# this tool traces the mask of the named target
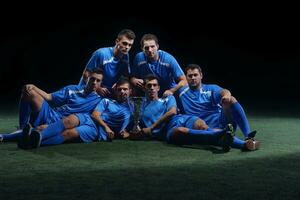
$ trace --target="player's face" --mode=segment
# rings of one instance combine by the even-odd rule
[[[127,101],[128,97],[129,97],[131,92],[130,85],[127,83],[123,83],[125,84],[118,85],[116,88],[116,96],[117,100],[123,102]]]
[[[99,88],[100,88],[102,82],[103,76],[104,75],[100,74],[93,73],[89,76],[87,84],[87,90],[91,91],[95,91]]]
[[[130,39],[126,38],[128,37],[123,36],[121,39],[117,39],[116,42],[116,47],[120,53],[125,54],[127,54],[131,48],[134,42],[134,40]]]
[[[151,99],[155,99],[158,98],[158,93],[160,89],[160,87],[157,80],[155,78],[154,80],[148,81],[145,83],[145,92],[147,96]]]
[[[151,60],[157,60],[158,58],[158,49],[159,47],[154,40],[145,40],[143,43],[143,48],[142,48],[147,58],[149,58]]]
[[[188,83],[191,88],[198,88],[201,84],[202,77],[202,73],[197,69],[189,69],[186,74],[187,80]]]

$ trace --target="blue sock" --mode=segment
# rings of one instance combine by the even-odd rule
[[[59,134],[58,134],[55,136],[49,138],[45,140],[42,140],[41,145],[44,146],[55,145],[62,144],[64,141],[64,139],[62,135],[61,134],[60,132]]]
[[[62,133],[64,129],[64,125],[62,120],[60,120],[56,122],[51,124],[45,129],[41,132],[42,140],[45,140],[53,136],[55,136]]]
[[[244,111],[244,110],[241,105],[237,102],[231,106],[231,110],[233,119],[237,124],[241,130],[244,136],[247,137],[249,136],[247,135],[251,132],[248,120]]]
[[[234,135],[234,140],[232,146],[234,148],[242,149],[244,147],[245,143],[245,141],[240,139],[235,136]]]
[[[225,132],[222,130],[218,130],[218,131],[210,129],[211,130],[201,130],[189,129],[188,134],[188,140],[190,143],[203,144],[215,144],[219,141],[219,137]]]
[[[32,111],[31,106],[27,101],[20,100],[19,105],[19,128],[22,129],[24,128],[29,121],[30,117]]]
[[[21,130],[17,130],[17,131],[10,133],[4,134],[0,134],[0,136],[4,137],[3,138],[4,143],[6,141],[16,141],[23,133],[23,131]]]

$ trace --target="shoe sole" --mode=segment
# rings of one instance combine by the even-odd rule
[[[246,149],[250,151],[254,151],[259,149],[260,147],[260,142],[255,140],[247,140],[245,144],[246,145]]]

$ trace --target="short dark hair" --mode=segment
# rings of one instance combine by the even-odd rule
[[[143,79],[145,85],[146,83],[147,82],[153,80],[157,80],[157,81],[159,85],[159,81],[157,76],[153,74],[147,74]]]
[[[143,48],[144,42],[144,41],[149,40],[154,40],[157,45],[158,43],[158,39],[156,35],[148,33],[149,34],[144,34],[141,39],[140,42],[141,48]]]
[[[116,83],[116,87],[120,85],[127,84],[125,83],[129,84],[129,87],[131,87],[131,85],[128,77],[123,76],[122,75]]]
[[[94,68],[96,69],[89,70],[89,73],[94,73],[103,75],[103,70],[99,68]]]
[[[129,39],[134,40],[136,36],[135,35],[135,34],[132,30],[128,29],[124,29],[119,32],[117,37],[119,40],[123,38],[121,37],[125,37],[124,36]]]
[[[197,69],[200,71],[198,72],[202,72],[202,70],[200,66],[196,64],[188,64],[185,68],[185,72],[186,74],[188,70],[192,70]]]

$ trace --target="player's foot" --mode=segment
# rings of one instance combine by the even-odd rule
[[[0,133],[0,143],[3,142],[3,137]]]
[[[248,139],[245,141],[244,150],[249,151],[254,151],[259,149],[260,147],[260,142],[256,140],[252,139]]]
[[[233,142],[233,138],[235,134],[234,133],[234,129],[232,124],[228,124],[225,128],[224,130],[224,134],[221,137],[221,145],[224,152],[229,152],[231,148],[231,146]]]
[[[39,131],[35,130],[33,130],[30,135],[30,142],[31,148],[36,148],[40,147],[41,143],[42,137]]]
[[[29,149],[30,147],[30,136],[32,129],[32,127],[30,123],[28,123],[23,129],[23,133],[21,137],[19,139],[18,137],[18,142],[17,144],[19,148],[24,149]]]

